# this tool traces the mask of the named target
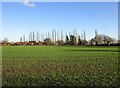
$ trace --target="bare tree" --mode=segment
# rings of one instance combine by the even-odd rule
[[[84,29],[84,45],[86,45],[86,34]]]
[[[44,36],[45,35],[41,34],[41,39],[42,43],[44,40]]]
[[[75,44],[78,45],[78,37],[77,30],[75,30],[75,37],[76,39]]]
[[[75,37],[75,30],[73,30],[73,35],[70,36],[70,43],[73,38],[73,40],[74,45],[76,41],[74,40],[77,39],[73,37]]]
[[[52,37],[51,36],[49,31],[48,34],[48,38]]]
[[[22,42],[22,37],[20,37],[20,42]]]
[[[29,41],[32,41],[32,33],[30,31],[29,36]]]
[[[96,29],[95,31],[95,42],[97,46],[99,42],[98,39],[98,34]]]
[[[8,43],[9,42],[8,38],[5,37],[3,40],[3,43]]]
[[[35,34],[33,30],[33,39],[31,40],[35,41]]]
[[[52,29],[52,41],[54,44],[54,31]]]
[[[61,40],[63,40],[63,33],[61,29]]]
[[[36,41],[39,42],[40,40],[40,34],[37,30],[36,35]]]
[[[59,32],[57,30],[57,41],[60,40],[59,37]]]
[[[25,33],[23,36],[23,40],[25,43]]]
[[[56,42],[56,29],[55,31],[55,44]]]
[[[71,35],[69,31],[69,40]]]

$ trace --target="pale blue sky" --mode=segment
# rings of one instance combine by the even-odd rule
[[[3,2],[2,5],[2,12],[3,34],[3,38],[6,37],[8,37],[10,41],[19,41],[20,37],[24,34],[27,36],[27,40],[30,32],[35,31],[39,31],[39,32],[44,34],[44,35],[49,31],[51,32],[52,29],[60,31],[63,30],[64,34],[70,31],[71,33],[73,29],[77,29],[78,33],[81,35],[85,29],[87,39],[90,39],[94,37],[94,32],[96,28],[99,34],[101,34],[109,35],[110,36],[117,39],[118,37],[118,3],[116,2],[92,2],[84,2],[86,3],[81,2],[75,3],[71,2],[57,2],[59,3],[51,2],[35,2],[35,7],[32,7],[26,6],[22,3],[18,2]]]

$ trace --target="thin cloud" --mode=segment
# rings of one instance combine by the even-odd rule
[[[34,7],[36,6],[32,3],[28,1],[30,0],[24,0],[24,2],[23,2],[25,6]]]

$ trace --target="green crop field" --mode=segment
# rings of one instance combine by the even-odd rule
[[[73,46],[3,46],[2,49],[2,56],[3,54],[2,65],[3,68],[2,73],[2,80],[3,86],[118,86],[118,47],[106,46],[79,46],[81,47]]]

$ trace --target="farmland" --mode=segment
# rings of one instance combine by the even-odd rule
[[[112,46],[78,46],[80,47],[74,46],[3,46],[2,49],[2,56],[3,54],[2,65],[3,68],[2,73],[2,80],[3,86],[118,86],[118,47]]]

